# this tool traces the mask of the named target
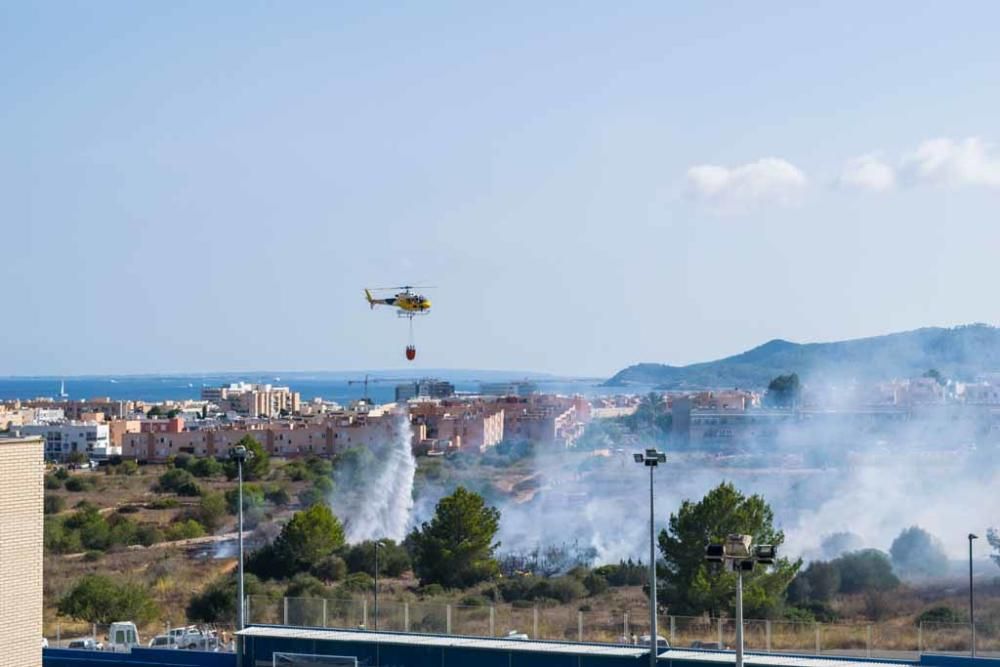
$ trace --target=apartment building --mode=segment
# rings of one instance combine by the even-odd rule
[[[371,446],[393,437],[421,438],[425,431],[417,426],[410,432],[403,432],[408,422],[400,415],[391,414],[374,416],[344,414],[314,422],[283,422],[251,424],[175,432],[146,432],[125,434],[122,441],[122,457],[145,462],[158,462],[180,454],[221,458],[227,456],[229,449],[247,434],[257,440],[269,454],[280,457],[292,458],[300,456],[332,456],[348,448],[356,446]]]
[[[471,400],[455,400],[425,401],[410,404],[408,408],[411,421],[415,426],[423,426],[425,430],[423,439],[432,441],[431,447],[438,450],[451,449],[482,452],[500,443],[504,438],[504,409],[494,401]]]
[[[4,663],[21,667],[42,667],[41,638],[43,634],[43,454],[44,440],[40,437],[0,437],[0,499],[0,572],[0,643],[4,648]]]
[[[47,460],[64,461],[74,454],[85,454],[89,459],[102,460],[121,454],[121,449],[111,443],[109,425],[105,423],[67,421],[61,422],[24,425],[18,429],[23,436],[40,436],[45,440],[44,455]]]
[[[200,398],[218,406],[221,410],[251,417],[276,417],[283,414],[294,414],[299,412],[301,400],[300,393],[291,391],[289,387],[279,387],[265,384],[233,383],[219,387],[207,387],[202,389]]]

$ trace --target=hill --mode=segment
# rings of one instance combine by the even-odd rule
[[[937,369],[947,377],[970,381],[983,372],[1000,371],[1000,329],[982,323],[952,328],[926,328],[880,336],[835,342],[802,344],[776,339],[737,355],[713,361],[682,366],[642,363],[623,369],[605,383],[609,386],[636,384],[653,385],[666,389],[725,387],[763,388],[774,376],[795,371],[805,380],[818,377],[872,381],[916,376],[932,368]]]

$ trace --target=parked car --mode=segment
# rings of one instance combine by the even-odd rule
[[[725,647],[721,645],[718,641],[700,641],[696,640],[691,643],[690,648],[700,649],[717,650],[723,650]]]
[[[670,647],[669,643],[666,638],[658,635],[657,638],[657,649],[669,649]],[[647,634],[640,637],[638,641],[638,645],[646,646],[650,646],[650,635]]]
[[[136,626],[133,622],[121,621],[110,624],[108,639],[108,649],[117,652],[130,652],[133,647],[140,646],[140,643]]]
[[[41,641],[42,641],[42,648],[48,648],[49,644],[47,638],[43,637]]]
[[[205,650],[211,650],[215,648],[217,643],[214,631],[201,629],[195,626],[189,626],[181,628],[174,628],[170,630],[169,635],[173,640],[177,647],[184,649]]]
[[[69,641],[67,648],[72,649],[98,651],[103,650],[103,644],[95,638],[91,637],[86,638],[80,638]]]
[[[517,630],[512,630],[508,632],[505,638],[508,639],[525,641],[529,640],[528,634],[518,632]]]
[[[178,648],[174,637],[167,635],[158,635],[149,641],[148,646],[150,648],[171,648],[169,649]]]

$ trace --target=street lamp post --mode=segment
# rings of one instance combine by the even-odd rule
[[[238,445],[229,449],[229,458],[237,463],[238,475],[238,598],[238,631],[245,628],[244,566],[243,515],[243,464],[253,458],[253,453],[244,446]]]
[[[658,465],[666,461],[666,454],[658,451],[654,448],[649,448],[643,453],[634,453],[635,462],[643,464],[650,469],[650,489],[649,493],[650,503],[650,541],[649,546],[650,552],[649,571],[650,593],[650,605],[649,609],[650,623],[650,633],[649,637],[650,645],[649,663],[651,667],[655,667],[658,650],[657,605],[655,558],[654,496],[653,472]]]
[[[974,599],[973,576],[973,556],[972,552],[973,546],[973,540],[978,539],[978,536],[972,533],[968,533],[969,551],[969,611],[970,617],[971,639],[972,643],[971,648],[971,656],[976,657],[976,630],[974,616]]]

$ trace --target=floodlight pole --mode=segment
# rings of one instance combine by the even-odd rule
[[[650,586],[650,607],[649,611],[650,621],[650,646],[649,661],[650,667],[655,667],[658,653],[657,602],[657,589],[656,575],[654,507],[654,470],[659,464],[666,461],[666,455],[652,448],[642,453],[634,453],[634,459],[637,463],[641,463],[648,467],[650,472],[650,490],[649,494],[650,504],[649,582]]]
[[[242,474],[243,463],[242,458],[237,458],[238,474],[238,500],[239,504],[238,519],[238,629],[243,631],[245,624],[244,613],[245,609],[244,586],[244,557],[243,528],[243,472]]]
[[[978,539],[977,535],[970,533],[968,534],[969,550],[969,606],[971,637],[971,656],[976,658],[976,630],[974,616],[974,599],[973,576],[973,556],[972,552],[973,546],[973,540]]]
[[[238,612],[238,630],[243,630],[245,626],[245,608],[246,604],[244,590],[244,542],[243,535],[244,531],[243,524],[244,519],[243,512],[243,465],[245,461],[253,457],[253,452],[241,445],[230,448],[229,453],[229,458],[236,462],[238,474],[238,584],[237,588],[238,602],[237,608]]]
[[[744,646],[743,623],[743,570],[741,564],[737,564],[736,570],[738,576],[736,590],[736,667],[744,667]]]
[[[650,594],[650,667],[656,667],[656,657],[658,650],[657,612],[657,602],[655,558],[654,499],[653,473],[656,466],[655,462],[649,466],[650,476]]]

